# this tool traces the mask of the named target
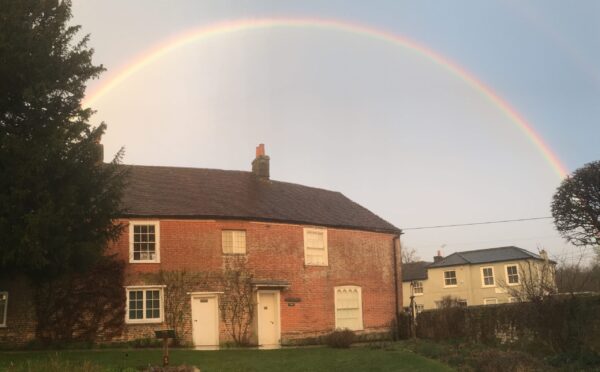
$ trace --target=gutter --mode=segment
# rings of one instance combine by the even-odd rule
[[[185,214],[181,215],[177,214],[160,214],[150,213],[146,214],[128,213],[123,213],[114,219],[120,219],[129,220],[134,219],[187,220],[224,220],[228,221],[235,220],[252,222],[271,223],[279,223],[306,226],[316,226],[330,228],[370,232],[392,234],[402,234],[401,230],[393,227],[387,228],[381,227],[335,224],[310,221],[305,221],[288,219],[246,216],[229,216],[217,215]]]
[[[399,285],[398,284],[398,261],[396,243],[399,245],[399,234],[392,239],[393,262],[394,280],[394,286],[395,292],[394,290],[395,304],[395,312],[396,328],[395,332],[397,332],[399,328],[399,300],[398,289]]]

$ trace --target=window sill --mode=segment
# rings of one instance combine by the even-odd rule
[[[422,296],[425,294],[423,293],[414,293],[414,296]]]
[[[137,263],[146,264],[151,263],[149,264],[156,263],[160,263],[160,261],[158,260],[131,260],[130,258],[129,263],[132,263],[139,264]]]
[[[482,288],[496,288],[496,285],[484,285],[482,286],[480,287]]]
[[[126,320],[126,324],[138,325],[139,324],[156,324],[163,323],[163,319],[155,319],[157,320],[151,319],[144,319],[142,320]]]
[[[308,267],[328,267],[328,264],[306,264],[303,266]]]
[[[458,285],[444,285],[444,288],[454,288],[458,287]]]
[[[7,326],[5,323],[4,325],[0,324],[0,329],[5,328],[7,328]]]

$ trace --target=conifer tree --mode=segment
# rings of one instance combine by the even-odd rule
[[[97,77],[105,69],[92,63],[93,50],[87,47],[88,36],[78,37],[80,27],[68,24],[71,17],[71,1],[45,0],[0,0],[0,275],[7,276],[17,273],[28,275],[31,279],[43,279],[87,268],[101,257],[108,241],[116,237],[120,228],[112,223],[118,214],[124,177],[118,164],[121,158],[121,150],[108,165],[103,163],[99,142],[106,128],[104,122],[94,127],[89,122],[94,111],[81,105],[87,81]]]

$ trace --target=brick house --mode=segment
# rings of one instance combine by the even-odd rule
[[[269,176],[269,158],[260,144],[252,167],[252,172],[186,168],[129,165],[129,179],[123,201],[127,213],[117,221],[125,225],[122,236],[108,249],[126,262],[126,318],[121,340],[152,337],[154,330],[169,327],[165,314],[165,301],[170,289],[168,283],[161,282],[159,273],[173,271],[200,272],[216,278],[232,262],[243,261],[244,269],[252,274],[252,294],[255,305],[250,339],[253,344],[275,346],[325,334],[337,328],[347,328],[363,333],[388,331],[402,305],[399,229],[337,192],[271,180]],[[182,307],[183,325],[180,336],[186,342],[198,347],[214,347],[230,340],[220,313],[220,300],[225,293],[217,280],[203,280],[187,293]],[[12,302],[0,299],[0,326],[10,330],[13,309]]]

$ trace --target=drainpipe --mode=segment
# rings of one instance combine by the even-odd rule
[[[394,272],[394,287],[395,291],[394,295],[395,299],[395,308],[396,332],[398,331],[399,323],[399,305],[398,286],[399,288],[398,281],[398,265],[397,250],[396,246],[399,241],[399,235],[394,237],[392,243],[393,256]]]

